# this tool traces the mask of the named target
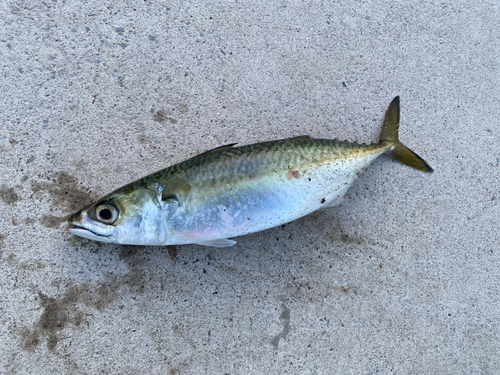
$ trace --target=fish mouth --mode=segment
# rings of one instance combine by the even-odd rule
[[[69,232],[76,235],[80,235],[80,237],[82,233],[86,233],[89,232],[95,236],[107,238],[111,237],[108,235],[104,235],[100,234],[82,226],[71,224],[69,228]]]

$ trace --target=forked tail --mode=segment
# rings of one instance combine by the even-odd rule
[[[428,172],[433,172],[433,169],[419,156],[401,143],[398,138],[399,121],[400,111],[399,96],[396,96],[387,109],[380,137],[380,143],[384,143],[391,147],[389,150],[389,154],[396,160],[408,166],[421,171]]]

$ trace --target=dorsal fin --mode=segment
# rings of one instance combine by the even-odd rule
[[[238,143],[231,143],[233,144],[229,144],[221,146],[218,147],[204,152],[195,156],[196,157],[204,155],[208,155],[208,154],[216,152],[222,150],[226,149],[231,148],[237,144]]]

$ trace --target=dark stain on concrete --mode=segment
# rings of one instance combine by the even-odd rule
[[[144,246],[124,245],[123,245],[121,250],[119,254],[119,258],[122,260],[124,260],[128,259],[136,254],[140,249],[144,249]]]
[[[17,194],[12,187],[8,187],[4,185],[0,187],[0,198],[7,204],[12,205],[16,203],[19,199],[18,195]]]
[[[332,289],[342,292],[344,294],[348,294],[351,292],[355,295],[359,294],[358,293],[358,288],[354,287],[346,286],[333,286]]]
[[[33,351],[45,340],[48,351],[55,352],[58,343],[62,336],[62,330],[69,328],[77,328],[88,322],[88,310],[92,308],[102,311],[120,295],[120,291],[125,288],[132,294],[143,294],[147,280],[142,272],[135,270],[123,276],[112,276],[105,278],[101,284],[97,286],[86,283],[75,285],[68,283],[66,291],[62,296],[50,297],[37,290],[38,300],[43,311],[37,323],[30,327],[24,327],[19,332],[21,348],[26,351]]]
[[[143,144],[143,145],[151,143],[151,141],[147,136],[146,134],[142,133],[137,136],[137,141],[138,139],[139,143]]]
[[[171,114],[170,113],[166,113],[164,110],[160,110],[156,112],[153,117],[154,121],[162,123],[165,123],[167,119],[167,115]]]
[[[45,268],[46,264],[43,263],[38,260],[35,260],[20,262],[14,254],[9,254],[5,261],[8,265],[19,270],[23,270],[32,271]]]
[[[171,114],[169,111],[159,110],[153,116],[154,121],[158,122],[163,124],[167,122],[167,121],[171,123],[172,124],[174,124],[178,122],[177,120],[171,117],[167,117]]]
[[[174,260],[177,256],[177,246],[171,245],[170,246],[166,246],[168,251],[168,253],[172,260]]]
[[[283,329],[281,333],[277,335],[271,340],[271,344],[272,344],[275,350],[278,350],[279,343],[281,339],[286,340],[286,337],[289,332],[290,328],[290,309],[288,308],[283,304],[282,307],[282,312],[280,316],[280,320],[282,325],[283,325]]]
[[[32,161],[36,160],[36,157],[32,155],[27,161],[28,164],[34,162]]]
[[[185,114],[188,112],[188,105],[186,104],[180,104],[178,107],[180,113]]]
[[[88,251],[91,253],[98,253],[101,249],[102,248],[108,245],[108,244],[102,242],[96,241],[91,240],[74,235],[71,234],[67,240],[68,244],[74,247],[85,247],[87,252]]]
[[[58,332],[64,329],[66,326],[71,325],[78,327],[82,324],[84,317],[83,313],[77,309],[72,308],[78,297],[74,294],[75,290],[71,290],[60,300],[48,297],[40,292],[38,294],[39,302],[42,308],[44,309],[40,318],[34,329],[24,328],[21,332],[21,346],[24,350],[31,351],[40,344],[40,339],[45,339],[47,343],[47,347],[49,351],[54,351],[59,340],[58,336]]]
[[[189,366],[189,362],[185,361],[174,367],[170,368],[168,375],[179,375],[184,373],[184,370],[188,368]]]
[[[332,231],[328,233],[328,235],[329,239],[335,242],[339,241],[347,245],[360,245],[365,243],[365,240],[361,238],[351,235],[347,234],[344,230],[340,221],[341,220],[337,220],[337,222],[335,226]]]
[[[130,268],[133,270],[138,266],[142,265],[144,262],[144,254],[145,246],[135,245],[123,245],[121,250],[119,254],[119,258]]]
[[[29,226],[30,225],[34,224],[35,223],[35,219],[28,217],[24,220],[24,224]]]
[[[0,259],[2,259],[3,254],[2,245],[4,241],[7,236],[8,235],[2,234],[0,234]]]
[[[50,176],[48,182],[44,181],[40,182],[31,181],[31,189],[34,193],[45,192],[49,194],[52,200],[52,206],[54,209],[61,210],[62,206],[68,210],[75,211],[87,206],[97,198],[90,190],[79,184],[77,179],[66,172],[60,172]]]
[[[62,223],[66,223],[71,215],[68,215],[64,217],[59,217],[51,215],[45,215],[40,219],[40,223],[45,227],[55,229],[59,227]]]
[[[351,237],[346,234],[342,232],[341,233],[340,241],[346,244],[362,244],[363,242],[363,240],[362,239],[351,236]]]

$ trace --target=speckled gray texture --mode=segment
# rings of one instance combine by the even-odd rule
[[[0,7],[0,291],[0,373],[7,374],[500,374],[500,365],[500,14],[498,1],[382,2],[260,1],[145,1],[129,2],[5,0]],[[376,140],[386,107],[396,94],[402,98],[401,140],[436,168],[432,175],[415,171],[382,156],[351,189],[344,203],[281,227],[240,238],[234,248],[220,249],[192,246],[153,248],[107,245],[79,239],[67,233],[65,219],[74,210],[124,184],[213,147],[232,142],[249,143],[306,134],[366,142]]]

